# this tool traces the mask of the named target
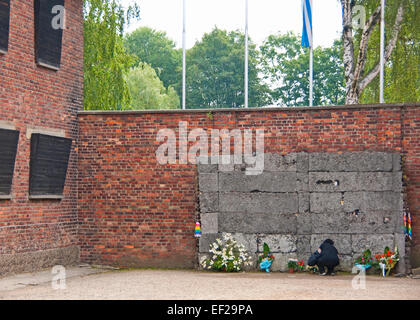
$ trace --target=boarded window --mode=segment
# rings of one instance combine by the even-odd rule
[[[10,16],[10,0],[0,0],[0,53],[6,53],[8,49],[9,30]]]
[[[30,196],[61,196],[63,193],[67,170],[72,141],[71,139],[40,134],[32,134],[31,139],[30,173],[30,181],[29,192]]]
[[[12,130],[0,129],[0,196],[10,195],[14,170],[17,148],[19,137],[19,131]]]
[[[64,7],[64,0],[35,0],[35,22],[36,60],[38,65],[39,65],[57,70],[60,66],[63,28],[57,26],[56,21],[58,13],[57,8]]]

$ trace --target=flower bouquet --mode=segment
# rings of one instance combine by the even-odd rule
[[[210,249],[209,251],[211,255],[210,258],[203,257],[201,261],[201,266],[205,269],[209,269],[227,272],[240,272],[245,265],[251,265],[251,259],[247,252],[243,244],[238,244],[236,240],[235,241],[230,233],[224,234],[222,239],[218,239],[212,244],[210,244]]]
[[[383,254],[379,254],[375,255],[376,261],[380,269],[382,270],[382,274],[384,277],[389,275],[390,271],[394,268],[396,264],[399,260],[398,248],[396,246],[395,251],[391,251],[388,247],[386,247]]]
[[[298,264],[298,260],[296,259],[289,259],[288,261],[288,265],[289,273],[293,273],[297,268]]]
[[[313,274],[318,273],[318,268],[315,264],[315,266],[312,266],[306,265],[306,271]]]
[[[268,245],[266,244],[268,243],[264,243],[264,246],[263,253],[259,255],[258,259],[261,271],[262,270],[266,270],[264,271],[269,272],[269,270],[274,259],[274,257],[271,253]]]
[[[354,263],[354,264],[358,269],[362,270],[366,270],[370,268],[374,262],[372,257],[371,253],[372,252],[368,249],[364,251],[361,256],[357,257]]]
[[[303,260],[299,260],[301,261],[298,261],[297,268],[298,272],[303,272],[304,270],[305,264]]]

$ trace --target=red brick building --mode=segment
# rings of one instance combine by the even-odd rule
[[[0,195],[0,273],[26,271],[51,265],[73,263],[79,260],[77,205],[77,145],[78,125],[77,112],[82,110],[83,88],[83,27],[82,0],[65,0],[66,20],[64,29],[56,34],[46,28],[44,16],[52,13],[49,4],[59,5],[64,1],[0,0],[1,39],[2,49],[0,55],[0,129],[18,131],[19,138],[10,193]],[[72,143],[67,172],[67,176],[62,196],[30,196],[29,189],[31,136],[38,133],[71,139]],[[49,50],[52,46],[61,49],[61,57],[59,51]]]

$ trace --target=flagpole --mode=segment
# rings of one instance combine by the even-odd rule
[[[313,105],[313,41],[312,18],[312,13],[313,9],[312,0],[302,0],[303,27],[302,38],[302,46],[309,48],[309,106],[312,107]]]
[[[380,48],[380,103],[384,103],[384,60],[385,40],[385,0],[381,0],[381,17],[380,38],[380,43],[381,41]]]
[[[248,53],[249,52],[248,45],[248,0],[245,0],[245,58],[244,77],[245,97],[245,108],[248,108],[248,58],[249,60]]]
[[[311,45],[309,49],[310,49],[310,59],[309,78],[309,104],[311,108],[313,105],[313,45]]]
[[[311,33],[310,52],[310,86],[309,90],[310,106],[311,108],[313,105],[313,34],[312,21],[313,13],[314,7],[313,9],[313,4],[312,0],[310,0],[311,20]]]
[[[186,109],[186,0],[183,0],[183,40],[182,38],[183,44],[183,59],[182,78],[182,109]]]

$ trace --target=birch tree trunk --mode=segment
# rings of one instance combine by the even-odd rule
[[[380,68],[379,62],[370,70],[366,73],[365,66],[367,58],[367,49],[369,40],[375,25],[379,22],[381,14],[381,5],[379,5],[366,22],[362,32],[358,50],[357,57],[355,57],[352,18],[352,11],[355,5],[355,0],[340,0],[342,5],[343,19],[343,60],[345,72],[346,92],[346,104],[358,104],[361,93],[372,80],[379,74]],[[405,1],[401,1],[399,6],[394,24],[391,30],[391,37],[386,47],[384,59],[385,63],[388,61],[396,45],[404,14],[404,5]]]

